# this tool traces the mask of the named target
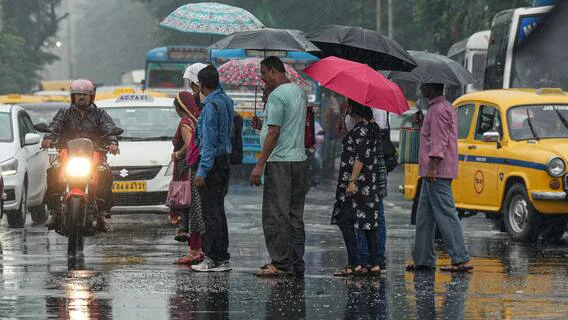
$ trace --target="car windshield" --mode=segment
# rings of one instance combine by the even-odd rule
[[[0,142],[11,142],[13,139],[12,131],[12,127],[10,119],[10,114],[8,113],[0,113]]]
[[[106,108],[107,113],[112,117],[116,125],[125,131],[119,138],[120,140],[129,141],[167,140],[171,140],[175,133],[180,119],[173,107],[164,106],[162,107],[132,107]]]
[[[23,105],[23,107],[29,115],[31,119],[34,124],[43,123],[50,124],[55,115],[61,108],[65,107],[65,105]]]
[[[568,138],[568,105],[529,105],[511,108],[507,114],[508,126],[511,139],[516,140],[528,140],[556,138]]]

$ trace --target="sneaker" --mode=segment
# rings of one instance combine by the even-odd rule
[[[231,268],[230,263],[229,261],[230,260],[220,261],[216,269],[217,272],[223,272],[230,271],[232,270],[232,266]]]
[[[192,266],[192,270],[199,272],[218,272],[217,267],[218,269],[219,264],[215,263],[216,262],[211,259],[207,257],[200,263]]]

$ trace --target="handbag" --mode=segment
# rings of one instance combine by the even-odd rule
[[[190,207],[192,198],[191,195],[191,183],[190,179],[185,181],[171,181],[169,186],[168,193],[166,201],[166,206],[172,209],[186,209]]]
[[[388,120],[388,112],[387,115],[387,129],[380,129],[380,141],[384,156],[385,164],[387,171],[390,172],[394,170],[398,164],[398,153],[396,148],[392,142],[390,138],[390,124]]]

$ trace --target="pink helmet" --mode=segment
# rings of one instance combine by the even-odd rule
[[[83,94],[88,94],[94,96],[96,92],[96,88],[93,82],[89,80],[85,79],[77,79],[79,80],[74,80],[71,84],[70,91],[71,95],[80,93]]]

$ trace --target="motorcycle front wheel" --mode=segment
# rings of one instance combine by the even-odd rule
[[[82,252],[84,247],[84,233],[85,219],[86,209],[82,198],[78,197],[73,197],[69,203],[67,219],[68,249],[68,255],[75,255],[80,252]]]

